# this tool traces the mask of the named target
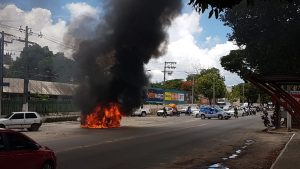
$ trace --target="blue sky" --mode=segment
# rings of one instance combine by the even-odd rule
[[[42,8],[48,9],[51,11],[53,18],[51,18],[55,21],[57,21],[60,17],[64,20],[68,21],[70,16],[69,11],[64,8],[65,5],[71,3],[84,2],[94,7],[101,6],[101,2],[104,0],[47,0],[1,0],[3,5],[4,4],[14,4],[18,7],[25,11],[29,11],[33,8],[39,7]],[[230,28],[223,26],[223,23],[217,19],[216,20],[213,16],[212,18],[208,18],[208,14],[209,10],[206,10],[204,14],[202,16],[200,22],[201,27],[203,28],[203,33],[202,31],[200,35],[195,35],[197,40],[200,45],[204,42],[206,37],[210,36],[212,37],[216,37],[219,39],[218,43],[223,43],[227,41],[227,37],[226,35],[231,32]],[[189,13],[194,9],[190,6],[186,4],[188,4],[188,0],[183,0],[183,7],[182,12],[185,13]]]

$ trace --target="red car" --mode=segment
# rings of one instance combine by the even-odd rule
[[[6,129],[0,129],[0,168],[3,169],[56,169],[56,157],[53,151],[46,147],[40,145],[34,141],[30,138],[23,134],[18,132]]]

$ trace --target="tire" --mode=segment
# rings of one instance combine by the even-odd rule
[[[0,128],[6,128],[4,124],[0,124]]]
[[[42,169],[54,169],[54,167],[52,163],[50,162],[45,162],[42,167]]]
[[[197,113],[195,117],[198,118],[201,116],[198,114]]]
[[[157,116],[161,116],[160,113],[157,113]]]
[[[222,115],[218,115],[218,119],[221,120],[223,119],[223,116]]]
[[[143,117],[147,116],[146,115],[146,112],[142,112],[141,115]]]
[[[39,124],[35,123],[36,124],[32,124],[29,130],[30,131],[38,131],[40,126]]]
[[[203,113],[201,116],[201,119],[205,119],[205,115]]]

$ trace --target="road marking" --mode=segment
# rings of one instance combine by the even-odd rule
[[[274,169],[275,166],[277,162],[278,162],[282,155],[285,151],[287,148],[289,144],[292,140],[293,138],[296,134],[297,133],[293,133],[293,134],[289,140],[286,144],[284,148],[280,153],[276,159],[275,161],[270,168],[270,169]]]
[[[162,132],[153,133],[144,135],[136,136],[127,137],[113,140],[110,140],[94,144],[87,145],[83,145],[70,148],[64,149],[65,150],[55,151],[55,153],[61,153],[65,152],[79,149],[84,148],[88,148],[105,144],[113,143],[123,141],[125,141],[138,138],[153,136],[158,135],[164,134],[187,129],[198,127],[204,126],[208,124],[209,123],[206,123],[202,124],[191,126],[186,127],[182,128],[175,129]]]

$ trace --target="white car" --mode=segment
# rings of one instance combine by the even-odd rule
[[[172,116],[174,111],[174,109],[170,107],[166,107],[166,111],[168,116]],[[157,116],[162,116],[163,114],[163,109],[161,109],[157,111]]]
[[[30,131],[37,131],[42,124],[42,119],[38,113],[36,112],[12,112],[12,113],[8,115],[4,118],[0,118],[0,128],[18,129],[22,129],[27,128],[29,132]]]
[[[132,115],[133,116],[140,116],[144,117],[149,114],[150,114],[150,109],[148,108],[144,108],[140,107],[140,108],[133,112]]]
[[[233,118],[234,116],[234,108],[231,108],[227,110],[223,110],[225,111],[223,112],[230,113]],[[244,116],[245,114],[244,115],[244,110],[242,108],[238,108],[238,116]]]

